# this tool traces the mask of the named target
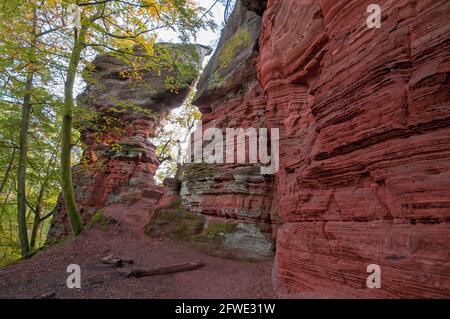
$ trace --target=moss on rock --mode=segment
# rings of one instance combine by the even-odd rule
[[[225,42],[219,53],[218,60],[219,66],[219,70],[228,68],[231,64],[236,56],[240,53],[240,51],[252,45],[252,38],[251,34],[248,30],[244,28],[245,29],[240,29],[229,39]]]
[[[212,179],[218,172],[218,171],[215,165],[212,165],[204,163],[194,163],[189,166],[188,170],[187,170],[183,179],[186,181],[195,181]]]
[[[155,212],[150,222],[145,228],[145,234],[149,236],[158,238],[164,236],[176,240],[181,240],[189,243],[198,249],[209,254],[229,258],[252,259],[252,260],[263,259],[272,256],[271,250],[274,246],[269,234],[264,234],[257,226],[238,223],[234,220],[207,217],[201,214],[188,211],[181,207],[173,207],[169,209],[159,210]]]
[[[220,221],[214,220],[216,221],[209,221],[207,225],[206,225],[201,233],[196,236],[195,240],[202,242],[208,242],[213,241],[221,244],[226,234],[231,233],[235,230],[237,224]]]
[[[114,224],[117,222],[115,220],[104,215],[104,214],[103,210],[100,210],[95,213],[94,213],[89,222],[87,226],[88,229],[93,227],[97,225],[103,230],[106,230],[109,225]]]
[[[195,235],[200,233],[204,227],[205,219],[203,216],[188,211],[180,208],[179,209],[161,210],[157,210],[154,214],[149,224],[145,228],[145,234],[151,237],[159,237],[165,235],[173,239],[178,239],[186,241],[190,241]]]

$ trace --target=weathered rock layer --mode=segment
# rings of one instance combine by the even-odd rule
[[[225,139],[227,128],[259,128],[265,126],[266,97],[258,81],[254,61],[258,55],[258,45],[262,24],[261,12],[264,8],[255,1],[238,1],[219,42],[217,50],[206,67],[198,83],[198,91],[193,103],[199,107],[203,114],[201,130],[205,131],[209,128],[220,128]],[[232,251],[239,251],[241,255],[255,259],[273,256],[274,244],[272,233],[272,225],[275,218],[271,213],[273,177],[260,175],[260,167],[256,164],[212,164],[203,163],[190,165],[185,175],[181,192],[184,206],[191,211],[207,215],[213,221],[219,220],[223,223],[233,226],[237,225],[238,232],[225,235],[233,237],[234,243],[233,247],[221,247]]]
[[[274,178],[235,178],[241,166],[223,165],[205,177],[189,179],[185,182],[185,204],[201,212],[243,220],[251,218],[273,224],[277,242],[275,272],[279,292],[302,296],[329,297],[450,297],[450,65],[450,3],[446,1],[381,1],[381,29],[371,29],[366,25],[368,1],[269,0],[266,7],[256,10],[246,1],[239,1],[219,44],[217,51],[201,80],[196,102],[204,114],[203,126],[280,128],[280,169]],[[366,285],[368,264],[381,266],[381,289],[369,289]],[[266,211],[264,219],[256,211]],[[248,29],[262,31],[245,33]]]
[[[84,149],[81,163],[73,168],[73,180],[77,204],[84,222],[88,223],[92,216],[98,211],[113,203],[132,203],[142,198],[156,203],[165,191],[155,184],[154,176],[159,164],[154,147],[149,138],[154,136],[161,118],[174,108],[180,106],[192,88],[204,55],[209,54],[210,48],[192,45],[172,45],[160,44],[158,48],[167,50],[173,54],[177,54],[176,59],[193,68],[193,72],[181,75],[175,68],[158,70],[144,64],[149,60],[138,57],[142,53],[136,52],[136,61],[126,62],[109,54],[96,57],[86,79],[88,84],[85,90],[77,99],[84,108],[88,118],[78,124]],[[48,241],[54,241],[69,234],[70,229],[62,202],[56,209],[48,237]],[[179,83],[176,91],[167,85],[168,77],[178,78]]]

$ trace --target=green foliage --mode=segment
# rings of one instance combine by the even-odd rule
[[[205,220],[203,216],[188,211],[181,208],[173,211],[158,210],[154,215],[151,222],[145,227],[145,232],[148,236],[155,237],[161,236],[162,232],[167,233],[170,238],[176,239],[180,239],[185,241],[189,241],[202,232],[204,226]]]
[[[20,201],[24,209],[24,225],[32,248],[38,248],[43,244],[52,213],[59,191],[59,167],[57,158],[59,153],[59,127],[61,123],[60,109],[62,102],[57,92],[59,78],[53,54],[63,54],[59,49],[50,50],[51,41],[43,36],[50,23],[43,18],[54,17],[60,13],[53,12],[55,1],[48,1],[44,7],[40,1],[11,0],[13,1],[2,1],[0,15],[0,132],[1,158],[8,164],[0,166],[0,178],[2,182],[0,189],[0,246],[0,265],[18,257],[19,250],[17,213],[18,197],[18,160],[20,153],[19,132],[24,122],[29,124],[29,129],[25,134],[28,138],[28,153],[25,153],[26,172],[25,201]],[[22,121],[22,109],[28,95],[31,112],[29,120]],[[25,85],[31,77],[31,86]]]
[[[205,241],[210,241],[221,242],[224,238],[225,234],[232,233],[236,228],[236,224],[219,221],[211,221],[204,229],[200,235],[199,234],[198,239]]]
[[[216,219],[207,219],[204,215],[192,212],[180,207],[171,207],[173,208],[159,210],[155,212],[149,224],[145,228],[145,235],[156,238],[163,236],[167,236],[172,239],[185,241],[190,243],[195,247],[208,253],[215,254],[219,250],[224,247],[224,242],[227,234],[231,234],[236,231],[237,225],[231,221]]]
[[[120,104],[120,109],[111,110],[111,116],[99,119],[98,114],[76,105],[73,96],[82,88],[81,69],[86,82],[95,81],[90,75],[93,69],[90,62],[96,54],[108,52],[130,62],[131,70],[122,76],[139,77],[137,70],[148,68],[173,71],[173,76],[168,78],[166,85],[175,92],[187,85],[187,81],[196,71],[191,62],[199,58],[194,52],[187,54],[181,50],[169,50],[164,45],[156,46],[159,31],[168,28],[178,32],[182,41],[192,39],[198,30],[216,27],[206,10],[190,0],[129,0],[125,1],[23,0],[0,0],[0,23],[0,266],[20,257],[18,236],[17,209],[17,184],[19,133],[22,117],[21,111],[25,95],[31,95],[31,115],[29,123],[26,180],[26,224],[31,246],[37,249],[43,245],[53,209],[61,190],[60,177],[61,136],[66,137],[64,144],[66,171],[70,170],[70,163],[80,160],[79,131],[72,129],[72,123],[66,123],[66,130],[61,130],[63,119],[73,118],[76,128],[80,130],[97,125],[99,130],[109,128],[114,133],[120,134],[121,127],[114,121],[114,113],[137,108],[133,105]],[[76,31],[67,26],[69,4],[80,3],[82,28]],[[32,89],[26,89],[25,84],[29,74],[33,74]],[[73,186],[66,183],[66,188]]]
[[[44,244],[52,212],[56,204],[59,192],[59,164],[58,160],[59,148],[59,126],[61,122],[61,117],[53,111],[59,109],[60,101],[40,92],[41,96],[45,98],[48,104],[35,104],[33,108],[29,137],[29,150],[27,176],[27,203],[28,207],[27,218],[27,226],[31,237],[34,220],[37,212],[42,220],[39,224],[36,236],[35,249],[40,248]],[[17,147],[19,134],[17,129],[21,114],[21,104],[0,102],[0,183],[2,183],[0,194],[0,265],[8,263],[20,257],[20,249],[17,230],[17,205],[16,188],[18,151]],[[11,164],[11,170],[7,171]]]
[[[220,69],[225,69],[230,66],[234,59],[240,51],[248,47],[248,46],[251,41],[251,36],[250,32],[246,29],[239,29],[223,46],[219,53],[218,60],[219,65]]]
[[[92,217],[88,226],[88,228],[98,225],[101,229],[106,230],[109,225],[113,223],[112,222],[111,219],[105,216],[103,212],[104,211],[97,211]]]
[[[184,166],[183,159],[186,154],[187,145],[191,134],[200,120],[202,115],[196,106],[191,103],[196,91],[194,89],[188,97],[183,105],[179,108],[171,112],[166,118],[162,120],[162,124],[155,137],[152,141],[156,146],[156,153],[161,164],[156,174],[155,178],[158,184],[162,184],[163,180],[168,177],[174,177],[178,174],[183,174],[178,170],[184,170]]]

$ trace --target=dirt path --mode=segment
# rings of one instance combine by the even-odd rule
[[[0,270],[0,298],[176,298],[275,298],[271,283],[272,261],[262,262],[250,262],[224,259],[210,256],[196,250],[187,244],[166,239],[160,240],[147,238],[139,233],[148,217],[148,210],[143,202],[136,206],[122,207],[126,214],[120,214],[121,208],[117,206],[107,214],[116,217],[121,224],[110,226],[105,231],[98,226],[85,232],[72,242],[62,243],[27,260]],[[101,263],[100,259],[110,254],[125,259],[133,259],[133,267],[144,268],[194,261],[200,261],[206,264],[202,269],[165,275],[140,278],[126,278],[118,271],[130,266],[118,268]],[[73,263],[81,266],[81,289],[68,289],[66,285],[66,266]]]

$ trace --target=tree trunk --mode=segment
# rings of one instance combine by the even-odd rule
[[[37,234],[41,223],[40,217],[40,213],[36,212],[35,215],[33,223],[33,225],[30,240],[30,248],[32,252],[35,249],[36,243]]]
[[[47,181],[48,177],[47,177],[40,189],[39,193],[34,211],[35,215],[30,239],[30,247],[31,251],[35,249],[37,234],[42,221],[41,217],[42,203],[44,195],[44,192],[47,185]]]
[[[46,217],[42,218],[41,214],[42,210],[44,195],[45,191],[47,187],[50,176],[51,170],[54,160],[56,156],[56,151],[51,157],[47,167],[45,178],[41,185],[36,202],[34,210],[35,215],[30,239],[30,248],[32,252],[35,249],[38,231],[42,223]]]
[[[62,138],[61,151],[61,182],[62,192],[72,231],[75,236],[79,234],[83,228],[81,217],[77,209],[73,188],[71,164],[72,134],[72,117],[74,101],[73,96],[73,91],[74,83],[87,31],[87,26],[83,25],[80,30],[79,36],[75,30],[75,37],[66,79],[64,89],[63,121],[61,134]]]
[[[12,170],[15,158],[16,152],[16,148],[13,148],[11,159],[9,163],[4,177],[1,184],[0,185],[0,192],[1,194],[9,178],[9,175]]]
[[[18,230],[21,252],[22,257],[26,257],[29,253],[29,246],[27,229],[26,208],[26,174],[28,154],[28,140],[30,120],[31,110],[32,107],[31,102],[33,86],[34,71],[34,59],[36,47],[36,9],[33,16],[33,25],[31,33],[30,58],[28,68],[28,73],[25,88],[25,93],[22,108],[19,149],[18,180],[17,190],[18,220]]]
[[[139,278],[152,276],[168,274],[193,270],[199,269],[205,265],[203,262],[185,262],[187,263],[175,264],[171,265],[152,268],[146,269],[135,269],[122,273],[127,277],[134,277]]]
[[[20,134],[19,151],[18,180],[17,196],[18,200],[18,221],[19,237],[22,257],[25,257],[29,252],[29,247],[26,220],[26,173],[27,165],[28,143],[28,137],[31,108],[31,91],[33,87],[33,72],[30,72],[27,78],[26,87],[26,92],[22,108],[22,113]]]

